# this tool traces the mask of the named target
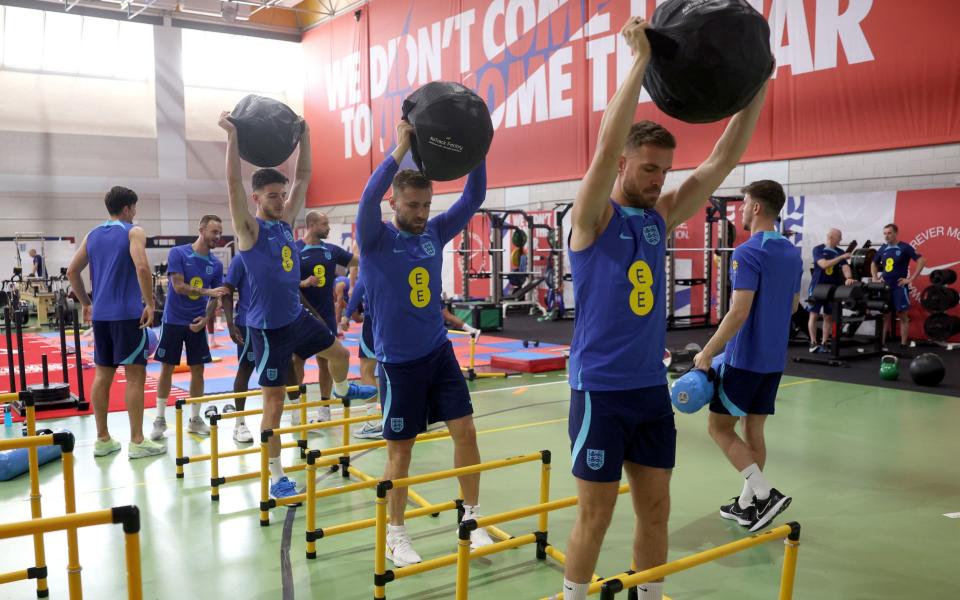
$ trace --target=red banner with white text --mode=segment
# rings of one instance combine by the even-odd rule
[[[370,172],[391,148],[403,98],[423,84],[436,80],[456,80],[477,91],[488,102],[496,131],[488,162],[490,188],[581,178],[588,165],[602,113],[630,65],[630,52],[617,33],[629,15],[651,16],[656,0],[371,0],[355,13],[349,12],[309,31],[304,37],[307,79],[304,114],[312,126],[315,162],[308,203],[313,206],[357,201]],[[778,66],[759,125],[743,161],[750,162],[944,143],[960,141],[960,38],[953,29],[960,20],[960,4],[954,0],[926,0],[910,3],[870,0],[750,0],[770,21],[772,46]],[[660,121],[679,139],[673,168],[693,167],[707,156],[725,124],[690,125],[665,117],[643,93],[636,116]],[[462,188],[462,181],[437,185],[440,192]]]

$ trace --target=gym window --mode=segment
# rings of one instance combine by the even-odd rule
[[[0,6],[0,67],[8,70],[136,81],[146,81],[151,78],[153,67],[153,45],[152,26],[144,24],[63,13]]]

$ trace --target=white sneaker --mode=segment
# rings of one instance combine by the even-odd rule
[[[300,417],[300,412],[298,408],[297,410],[287,411],[290,415],[290,426],[297,426],[301,424]]]
[[[492,545],[494,541],[486,530],[481,528],[471,531],[471,551],[481,547]],[[463,520],[479,519],[481,515],[475,512],[469,512],[464,514]]]
[[[383,435],[382,426],[382,420],[374,421],[367,422],[361,427],[354,430],[352,434],[353,437],[359,439],[382,439]]]
[[[331,420],[331,406],[323,406],[319,408],[315,417],[311,422],[327,422]]]
[[[166,421],[164,417],[157,417],[153,422],[152,430],[149,438],[154,441],[160,441],[164,439],[167,426]]]
[[[480,528],[472,531],[470,535],[471,545],[471,550],[475,550],[481,547],[488,546],[494,544],[494,541],[486,530],[487,529]]]
[[[392,526],[388,526],[388,530],[386,542],[386,558],[392,562],[395,568],[399,568],[422,562],[420,555],[413,549],[411,540],[404,526],[398,527],[399,531],[391,531]]]
[[[253,439],[252,435],[246,424],[242,422],[238,422],[235,427],[233,433],[233,438],[236,443],[251,443]]]
[[[309,418],[309,423],[312,424],[332,421],[330,406],[321,406],[315,415]],[[308,431],[308,435],[323,435],[326,429],[312,429]]]
[[[199,415],[198,417],[191,417],[188,423],[188,432],[194,434],[202,436],[210,436],[210,428]]]
[[[166,445],[150,440],[145,439],[140,444],[130,443],[128,447],[128,455],[131,460],[166,454]]]

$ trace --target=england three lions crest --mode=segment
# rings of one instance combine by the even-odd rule
[[[652,224],[644,226],[643,231],[643,235],[646,242],[651,245],[656,245],[660,243],[661,238],[659,230],[656,225]]]
[[[605,450],[587,449],[586,454],[586,463],[589,468],[596,471],[603,467],[605,460]]]

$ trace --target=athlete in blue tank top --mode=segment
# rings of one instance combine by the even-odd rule
[[[228,112],[222,112],[219,124],[228,134],[226,171],[230,209],[238,249],[245,265],[252,292],[250,307],[247,317],[264,405],[261,432],[279,427],[283,404],[285,384],[293,384],[306,359],[318,354],[327,359],[336,398],[367,400],[376,394],[375,388],[347,382],[350,355],[325,325],[306,311],[300,301],[300,261],[292,231],[292,224],[304,205],[311,174],[311,150],[308,124],[304,122],[293,184],[287,198],[287,177],[275,169],[259,169],[252,176],[252,199],[257,208],[256,216],[250,214],[242,178],[237,132]],[[296,484],[284,474],[280,459],[281,441],[274,435],[269,437],[270,492],[276,499],[296,495]],[[291,360],[300,368],[290,370]]]
[[[813,268],[808,293],[808,297],[812,296],[814,288],[818,285],[825,284],[837,286],[857,283],[852,278],[852,271],[847,261],[851,257],[850,253],[844,252],[838,247],[842,238],[842,233],[839,229],[833,228],[827,233],[826,243],[815,246],[812,252],[813,260]],[[833,326],[832,303],[828,302],[809,301],[807,309],[809,313],[808,322],[808,331],[810,339],[810,352],[829,352],[828,345]],[[820,344],[817,344],[817,326],[818,316],[823,313],[823,330]]]
[[[154,318],[154,300],[151,268],[146,254],[146,236],[142,228],[133,225],[138,197],[133,190],[116,185],[106,195],[104,200],[110,219],[87,234],[72,259],[67,274],[72,289],[82,306],[84,321],[92,321],[95,347],[94,358],[96,368],[91,395],[97,426],[97,440],[94,447],[94,456],[104,456],[120,450],[120,443],[111,437],[107,425],[108,394],[118,366],[123,365],[126,379],[126,407],[130,417],[130,431],[129,458],[134,459],[166,453],[165,446],[144,438],[142,428],[147,354],[147,327],[152,326]],[[86,291],[81,272],[89,265],[92,288],[97,302],[93,303]]]
[[[157,386],[158,398],[151,435],[152,440],[159,441],[164,438],[167,427],[165,411],[171,387],[174,369],[180,364],[184,348],[190,372],[190,397],[201,397],[204,392],[204,365],[212,360],[206,333],[207,324],[213,319],[219,300],[228,290],[223,285],[223,264],[210,252],[219,245],[223,227],[221,219],[215,215],[204,215],[199,222],[197,239],[193,243],[174,247],[169,250],[167,265],[168,289],[161,330],[155,358],[161,365]],[[210,436],[210,430],[201,416],[202,404],[190,404],[192,413],[188,423],[188,432],[200,436]]]
[[[246,319],[252,294],[242,257],[238,253],[230,262],[224,285],[229,291],[221,300],[231,340],[236,344],[237,350],[238,366],[232,390],[236,393],[247,391],[250,377],[253,372],[255,364],[250,332]],[[246,424],[244,417],[239,417],[235,420],[233,438],[238,443],[249,443],[254,440]],[[237,411],[245,410],[245,398],[241,396],[235,399]],[[234,293],[240,294],[234,309]]]
[[[412,126],[403,120],[397,127],[397,146],[373,173],[361,197],[356,226],[360,253],[360,270],[365,281],[367,306],[374,312],[374,339],[376,355],[381,364],[380,393],[383,406],[383,436],[387,440],[388,460],[384,479],[407,476],[415,437],[433,422],[446,421],[454,443],[459,467],[480,462],[473,423],[470,395],[445,330],[441,313],[441,272],[444,246],[462,230],[486,198],[486,169],[483,163],[469,174],[462,196],[445,212],[430,219],[432,184],[420,171],[398,169],[410,147]],[[387,541],[387,555],[397,567],[421,561],[413,549],[403,524],[406,488],[400,488],[389,492],[391,527]],[[468,518],[476,513],[479,493],[479,474],[460,478]],[[391,206],[395,213],[392,222],[382,222],[380,202],[392,186]],[[474,547],[493,543],[483,529],[472,532],[471,540]]]
[[[892,312],[895,312],[900,322],[900,331],[901,347],[908,347],[909,332],[910,286],[923,271],[927,259],[918,253],[912,245],[898,241],[898,226],[892,223],[885,226],[883,230],[885,242],[878,250],[871,265],[871,273],[874,281],[886,283],[891,291]],[[884,327],[882,338],[886,340],[888,332],[892,332],[892,313],[887,313],[884,317]],[[916,270],[910,275],[909,263],[912,260],[917,262]]]
[[[337,266],[354,267],[358,264],[358,257],[334,244],[324,243],[330,232],[329,218],[321,211],[309,211],[305,217],[307,231],[304,239],[298,240],[297,245],[300,258],[300,289],[305,303],[326,325],[331,332],[338,334],[338,324],[334,303],[334,287]],[[318,375],[321,399],[329,399],[332,388],[332,382],[326,360],[317,355]],[[317,420],[330,420],[330,407],[320,407]]]
[[[584,599],[613,510],[623,469],[627,473],[638,521],[644,525],[634,544],[641,558],[635,568],[641,571],[666,562],[670,474],[675,462],[676,433],[662,358],[665,345],[665,243],[672,230],[700,210],[738,162],[749,142],[765,97],[766,85],[745,109],[733,117],[709,158],[674,191],[663,193],[662,187],[673,162],[674,138],[665,128],[646,120],[631,126],[650,54],[643,18],[631,18],[621,31],[635,55],[629,73],[611,100],[602,119],[595,156],[577,191],[572,211],[572,229],[568,245],[577,308],[568,369],[571,392],[569,427],[574,475],[578,478],[579,511],[569,542],[564,585],[566,599]],[[651,582],[641,594],[642,600],[662,598],[662,582]]]
[[[765,527],[790,505],[791,498],[773,488],[763,474],[766,454],[763,429],[766,418],[774,413],[776,394],[785,364],[791,318],[799,304],[802,269],[800,251],[775,230],[775,222],[785,203],[786,197],[781,184],[770,180],[760,180],[743,187],[743,224],[752,236],[733,251],[729,274],[733,291],[730,310],[724,317],[717,331],[695,358],[695,367],[709,372],[714,357],[723,352],[717,394],[710,406],[709,434],[744,478],[741,495],[720,508],[720,517],[735,521],[755,532]],[[738,421],[742,422],[744,438],[737,434],[735,427]]]

